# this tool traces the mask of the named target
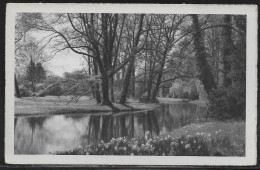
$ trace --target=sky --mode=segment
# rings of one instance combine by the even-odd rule
[[[85,61],[82,57],[81,55],[77,54],[70,50],[65,50],[58,53],[50,60],[44,63],[43,64],[43,65],[45,69],[50,71],[54,74],[60,76],[61,76],[66,72],[72,72],[75,70],[83,68],[83,62]],[[29,33],[31,37],[32,37],[38,42],[42,40],[42,38],[50,34],[48,32],[40,31],[36,31],[34,30]],[[46,46],[44,50],[48,53],[52,53],[50,52],[54,49],[49,48],[51,47]]]
[[[71,72],[77,69],[81,69],[83,67],[82,65],[82,61],[84,61],[82,57],[81,56],[76,54],[72,52],[67,52],[69,53],[64,52],[60,52],[53,58],[49,61],[44,64],[45,69],[50,70],[54,74],[60,76],[62,76],[64,72]]]

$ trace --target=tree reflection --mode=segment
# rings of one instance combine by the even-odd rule
[[[30,127],[32,133],[31,137],[31,141],[33,144],[34,133],[35,135],[35,130],[38,125],[39,129],[41,129],[44,122],[46,118],[47,117],[31,117],[27,119],[29,127]]]
[[[88,135],[86,135],[88,138],[88,144],[96,144],[99,142],[100,136],[99,138],[100,134],[99,136],[100,130],[100,120],[101,116],[95,116],[91,115],[89,121],[89,128]]]

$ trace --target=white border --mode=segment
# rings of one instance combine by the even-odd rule
[[[113,165],[225,165],[256,165],[256,142],[257,138],[256,134],[257,114],[257,25],[257,5],[189,5],[159,4],[64,4],[54,4],[34,3],[29,4],[15,3],[17,4],[7,3],[6,16],[6,73],[5,102],[6,100],[5,113],[5,162],[11,164],[80,164]],[[246,75],[247,84],[246,88],[247,92],[246,97],[246,157],[190,157],[180,156],[176,157],[166,156],[96,156],[69,156],[47,155],[14,155],[14,68],[14,56],[15,16],[17,12],[32,12],[57,13],[61,12],[104,13],[163,13],[186,14],[240,14],[247,15],[247,71]]]

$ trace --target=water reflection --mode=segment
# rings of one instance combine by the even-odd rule
[[[89,115],[85,114],[63,115],[59,115],[40,117],[19,117],[15,118],[15,147],[14,145],[15,154],[46,154],[58,150],[68,150],[80,145],[96,144],[102,140],[106,142],[114,138],[125,136],[130,138],[135,137],[143,137],[146,131],[151,131],[153,136],[163,135],[175,129],[186,125],[194,121],[194,119],[206,116],[206,108],[197,106],[197,105],[186,103],[179,103],[177,104],[162,104],[161,108],[155,110],[133,113],[110,115]]]

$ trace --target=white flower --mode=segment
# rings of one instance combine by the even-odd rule
[[[122,148],[126,151],[127,148],[126,147]]]
[[[134,153],[129,154],[132,156],[134,156]]]
[[[194,140],[194,143],[196,143],[196,140]]]
[[[198,148],[199,150],[201,147],[201,145],[199,145]]]
[[[117,147],[113,147],[115,148],[113,149],[117,151],[119,149]]]
[[[211,135],[209,132],[208,136],[210,137]]]
[[[190,144],[186,144],[188,145],[185,145],[185,149],[186,149],[190,148]]]
[[[162,156],[165,156],[165,153],[162,153]]]
[[[89,152],[86,152],[86,155],[89,155]]]
[[[214,133],[218,134],[220,132],[217,131]]]
[[[181,145],[182,144],[185,142],[181,141]]]

